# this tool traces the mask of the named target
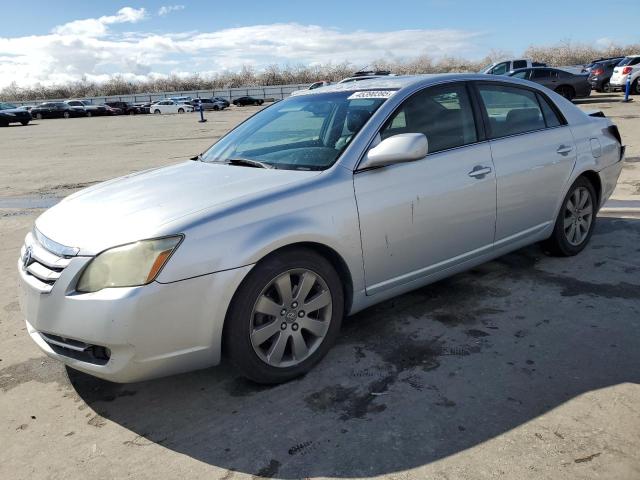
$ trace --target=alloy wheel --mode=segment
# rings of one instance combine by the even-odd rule
[[[588,236],[593,220],[593,203],[590,192],[587,188],[580,186],[574,190],[567,200],[564,212],[564,222],[563,226],[566,239],[571,245],[576,246],[582,244]]]
[[[307,269],[293,269],[279,275],[268,283],[258,297],[253,307],[250,320],[250,339],[254,350],[261,360],[271,366],[281,368],[296,366],[311,356],[322,343],[329,329],[332,313],[332,296],[326,282],[319,274]]]

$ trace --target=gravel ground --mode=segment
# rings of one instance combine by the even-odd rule
[[[590,246],[575,259],[547,258],[537,246],[528,247],[460,275],[378,305],[347,319],[338,345],[311,374],[289,384],[268,388],[247,383],[229,365],[143,383],[116,386],[72,371],[42,355],[26,333],[16,296],[16,258],[25,234],[43,208],[83,186],[134,171],[174,163],[197,154],[234,125],[256,111],[253,106],[208,113],[208,123],[197,123],[197,115],[147,116],[36,121],[27,127],[1,128],[0,239],[0,479],[99,478],[203,478],[220,479],[266,477],[295,479],[304,477],[416,479],[529,479],[640,478],[640,161],[640,98],[629,104],[620,103],[620,94],[596,95],[579,103],[584,109],[601,109],[618,123],[627,147],[627,161],[615,196],[601,214]]]

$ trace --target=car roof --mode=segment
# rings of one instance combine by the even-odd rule
[[[471,80],[488,81],[496,81],[501,80],[494,75],[472,73],[447,73],[445,74],[429,74],[397,76],[383,76],[362,80],[356,82],[338,83],[325,86],[310,90],[298,90],[293,93],[294,96],[305,95],[318,95],[326,93],[371,90],[381,89],[388,90],[400,90],[415,86],[426,86],[434,84],[452,81],[467,81]],[[507,81],[515,81],[511,79]]]

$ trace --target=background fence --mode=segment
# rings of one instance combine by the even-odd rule
[[[193,98],[203,98],[220,97],[226,99],[230,102],[237,98],[245,96],[250,96],[265,100],[281,100],[289,96],[294,91],[308,88],[309,84],[291,84],[289,85],[265,86],[244,87],[224,89],[194,90],[188,90],[145,93],[125,95],[102,96],[78,98],[92,103],[99,104],[109,101],[122,101],[134,103],[141,103],[154,102],[165,98],[190,96]],[[16,105],[36,105],[40,103],[47,102],[64,101],[69,99],[47,99],[45,100],[13,101],[9,102]]]

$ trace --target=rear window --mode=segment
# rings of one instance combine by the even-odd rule
[[[527,66],[527,61],[525,60],[517,60],[513,62],[513,69],[526,68]]]
[[[637,65],[640,61],[640,57],[626,57],[617,65],[620,66],[630,66]]]
[[[491,138],[498,138],[543,129],[547,126],[539,103],[534,92],[516,87],[497,85],[479,85],[478,87],[485,110],[489,120]]]

